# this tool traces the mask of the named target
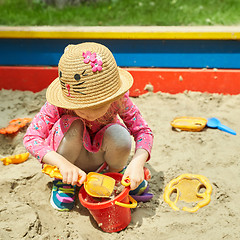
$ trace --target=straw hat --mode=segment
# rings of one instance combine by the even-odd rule
[[[65,48],[65,52],[60,59],[58,66],[59,77],[54,80],[47,89],[46,95],[47,101],[56,106],[68,109],[79,109],[99,107],[107,103],[112,102],[117,99],[129,90],[133,83],[133,79],[130,73],[122,69],[118,68],[115,60],[112,54],[108,48],[100,44],[88,42],[76,45],[69,45]]]

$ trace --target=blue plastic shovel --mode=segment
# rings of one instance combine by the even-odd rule
[[[214,128],[218,128],[218,129],[234,135],[236,135],[236,132],[230,128],[222,124],[221,123],[219,119],[212,117],[214,118],[209,118],[206,125],[208,126],[206,127]]]

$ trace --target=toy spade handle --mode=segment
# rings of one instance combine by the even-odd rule
[[[46,164],[44,164],[42,171],[42,172],[46,174],[52,178],[62,179],[60,180],[64,179],[63,178],[62,174],[61,174],[59,169],[55,166],[50,165]],[[80,181],[81,177],[80,175],[78,178],[78,181]]]
[[[224,131],[233,135],[236,135],[236,132],[230,128],[222,124],[219,124],[218,127],[218,129]]]

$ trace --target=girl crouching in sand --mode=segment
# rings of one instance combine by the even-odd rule
[[[64,180],[54,180],[50,202],[54,208],[63,211],[72,209],[74,205],[76,185],[80,185],[85,181],[87,172],[96,171],[103,166],[107,166],[105,171],[123,173],[123,178],[129,177],[131,182],[131,194],[141,195],[147,187],[147,182],[144,178],[144,163],[150,159],[153,137],[152,132],[136,107],[129,98],[128,91],[133,83],[132,76],[126,71],[117,67],[115,60],[110,50],[101,44],[93,43],[84,43],[80,44],[67,46],[59,62],[58,69],[59,77],[52,82],[48,88],[46,95],[47,101],[40,111],[34,118],[24,137],[24,145],[29,152],[42,163],[58,166]],[[131,134],[136,142],[136,151],[129,164],[127,164],[131,149]],[[80,175],[82,180],[77,182]],[[122,124],[118,117],[122,118]]]

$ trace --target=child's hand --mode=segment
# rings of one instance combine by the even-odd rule
[[[132,161],[129,164],[125,171],[124,176],[123,174],[123,179],[129,176],[131,183],[130,187],[132,191],[133,190],[137,188],[141,183],[144,179],[144,165],[148,157],[148,153],[146,150],[142,149],[138,149],[133,157]]]
[[[71,163],[66,159],[55,151],[51,151],[46,154],[43,159],[43,162],[51,165],[56,166],[59,168],[61,175],[62,173],[63,178],[62,182],[65,183],[73,185],[73,186],[76,185],[80,186],[85,180],[86,178],[86,173],[76,166]],[[81,178],[79,181],[77,180],[80,178]]]
[[[86,178],[86,173],[71,163],[67,161],[60,164],[59,165],[59,169],[63,177],[63,178],[62,182],[65,183],[73,185],[73,186],[76,185],[80,186],[85,180]],[[81,179],[78,181],[79,177]]]
[[[126,169],[123,178],[124,179],[129,176],[131,183],[130,187],[131,189],[132,190],[136,189],[139,185],[144,179],[144,174],[143,167],[139,166],[139,164],[137,162],[133,161],[132,160]]]

